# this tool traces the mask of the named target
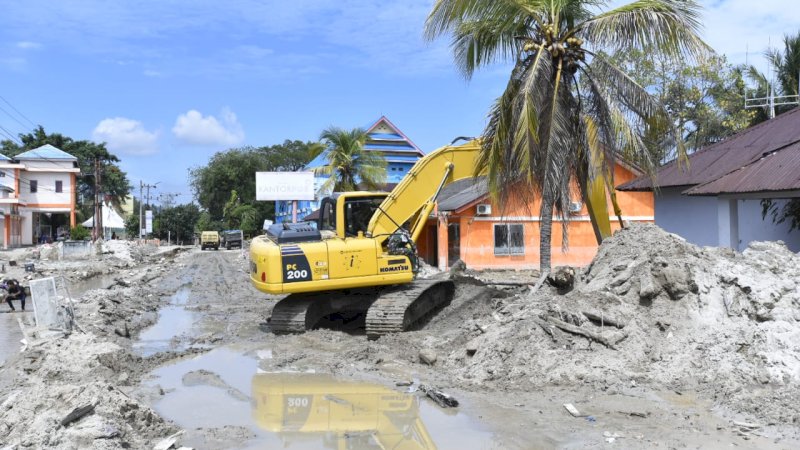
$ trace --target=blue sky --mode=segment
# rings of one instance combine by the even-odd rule
[[[179,193],[180,204],[191,200],[186,169],[204,165],[214,153],[231,147],[272,145],[287,139],[315,140],[323,129],[333,124],[346,128],[362,126],[384,114],[427,153],[457,136],[480,134],[488,107],[505,85],[509,67],[499,65],[483,70],[467,82],[454,69],[446,38],[431,44],[422,41],[422,26],[433,0],[382,2],[375,0],[241,0],[214,1],[144,0],[119,1],[75,0],[3,0],[0,21],[0,97],[0,126],[13,135],[31,130],[31,123],[15,114],[13,107],[34,123],[77,139],[104,141],[121,162],[138,194],[139,182],[159,183],[156,193]],[[771,43],[777,45],[784,34],[800,30],[800,12],[795,0],[703,0],[705,41],[735,63],[744,62],[748,47],[751,63],[763,63],[760,53]]]

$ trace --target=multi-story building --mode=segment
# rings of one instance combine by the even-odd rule
[[[2,244],[4,248],[55,240],[76,224],[76,195],[77,175],[80,171],[77,165],[77,158],[51,145],[47,144],[38,148],[24,152],[12,158],[0,154],[0,213],[3,227]]]
[[[412,141],[384,116],[364,127],[367,131],[368,138],[364,146],[366,151],[379,152],[385,159],[387,163],[387,182],[384,190],[391,190],[424,154]],[[319,190],[326,178],[316,176],[315,181],[317,196],[313,201],[298,201],[296,214],[298,221],[318,209],[320,200],[331,192],[320,192]],[[291,222],[293,218],[293,201],[278,201],[275,208],[276,222]],[[327,153],[323,152],[303,169],[309,171],[327,165]]]

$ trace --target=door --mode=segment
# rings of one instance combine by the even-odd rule
[[[460,259],[460,223],[448,223],[448,266],[452,266],[457,261]]]

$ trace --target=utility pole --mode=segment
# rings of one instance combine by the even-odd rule
[[[142,195],[143,187],[143,183],[140,179],[140,197],[139,220],[139,239],[141,240],[143,236],[144,225],[143,218],[143,200],[144,200]]]
[[[139,213],[140,231],[140,239],[146,238],[146,231],[145,220],[143,214],[143,206],[145,202],[145,198],[143,196],[143,190],[147,189],[146,190],[146,201],[149,208],[150,194],[150,188],[155,189],[158,182],[152,185],[148,184],[144,184],[140,179],[140,209]]]
[[[100,168],[99,159],[95,158],[95,166],[94,175],[95,179],[94,190],[94,218],[93,241],[102,238],[102,219],[101,215],[102,210],[100,192],[100,186],[101,182],[100,175]]]

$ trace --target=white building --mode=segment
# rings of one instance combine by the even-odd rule
[[[762,217],[762,200],[769,200],[780,206],[800,198],[800,107],[746,129],[724,140],[708,146],[689,156],[688,164],[669,163],[658,170],[656,179],[658,188],[655,192],[655,223],[665,230],[680,235],[693,244],[726,247],[740,251],[745,249],[751,241],[782,241],[794,252],[800,252],[800,230],[792,230],[789,221],[774,224],[771,216]],[[643,177],[618,187],[621,191],[654,191],[650,178]]]
[[[27,245],[58,238],[59,231],[65,232],[75,225],[77,175],[80,171],[77,165],[77,158],[49,144],[20,154],[13,158],[0,155],[0,213],[3,227],[2,240],[3,248]]]

